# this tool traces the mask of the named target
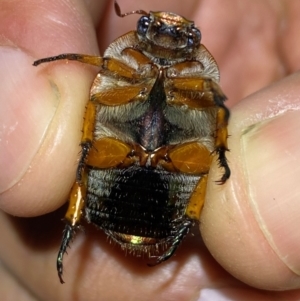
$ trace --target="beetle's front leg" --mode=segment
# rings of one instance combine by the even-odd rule
[[[81,218],[83,214],[82,210],[83,210],[85,203],[86,196],[87,178],[87,174],[86,161],[90,150],[92,146],[93,137],[93,133],[95,118],[95,112],[96,114],[95,106],[90,100],[87,105],[85,115],[83,127],[83,132],[81,142],[82,151],[77,170],[76,175],[76,180],[71,190],[69,200],[69,205],[64,219],[66,223],[60,248],[58,253],[57,262],[57,269],[59,278],[61,283],[65,283],[62,278],[63,270],[63,257],[66,252],[67,246],[68,248],[71,241],[72,241],[79,226]]]
[[[43,63],[54,62],[52,61],[63,60],[72,60],[87,64],[98,66],[101,66],[103,62],[103,58],[99,56],[94,56],[81,54],[69,53],[64,53],[66,54],[62,54],[55,56],[44,58],[34,61],[33,66],[37,66]]]

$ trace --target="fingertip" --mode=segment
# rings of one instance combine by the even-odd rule
[[[22,141],[16,143],[22,143],[19,147],[20,152],[28,147],[35,150],[27,161],[20,160],[20,171],[15,168],[18,173],[22,170],[20,178],[13,178],[13,184],[1,194],[1,209],[13,215],[20,216],[34,216],[43,214],[54,210],[61,206],[67,199],[69,191],[74,180],[78,157],[80,152],[80,145],[81,129],[85,105],[88,99],[90,86],[96,72],[90,68],[76,62],[62,62],[60,63],[53,63],[43,67],[32,68],[35,72],[35,84],[40,81],[45,89],[41,88],[39,93],[32,85],[30,92],[42,105],[54,99],[56,103],[56,109],[46,129],[42,130],[43,134],[32,142],[31,131],[25,131],[22,135]],[[24,111],[26,115],[24,119],[32,126],[39,129],[43,124],[45,116],[37,113],[36,120],[28,119],[26,104],[31,105],[32,97],[26,97]],[[15,161],[10,163],[14,165]]]
[[[0,53],[1,65],[1,94],[0,111],[2,127],[0,131],[0,164],[1,168],[0,181],[0,205],[1,209],[13,215],[22,216],[32,216],[42,214],[58,208],[66,199],[72,182],[75,176],[76,162],[80,150],[79,145],[81,132],[82,117],[92,81],[96,73],[89,68],[84,66],[79,67],[77,62],[67,64],[63,61],[54,73],[48,73],[50,67],[43,66],[33,67],[34,57],[39,58],[64,52],[81,52],[91,54],[99,52],[94,27],[84,3],[78,2],[44,1],[42,6],[39,2],[23,1],[21,6],[9,1],[4,3],[0,13],[0,35],[2,44],[14,46],[8,47],[3,47]]]
[[[269,243],[271,247],[281,260],[296,274],[300,275],[300,262],[299,258],[300,248],[300,235],[297,229],[299,225],[300,209],[298,183],[300,176],[300,169],[298,166],[300,155],[299,145],[300,137],[300,111],[288,111],[271,119],[257,124],[244,134],[241,139],[245,163],[245,171],[249,188],[249,202],[256,220],[264,236]]]
[[[239,280],[251,286],[262,289],[273,290],[279,290],[294,289],[300,286],[299,279],[278,257],[263,234],[255,217],[249,203],[249,198],[247,190],[243,183],[243,176],[234,162],[231,166],[233,174],[231,178],[222,186],[216,185],[213,181],[209,181],[207,189],[207,196],[201,219],[200,229],[205,244],[215,259],[220,263],[222,267]],[[212,173],[219,173],[219,168],[216,163],[213,168]]]
[[[214,185],[213,181],[221,171],[215,164],[209,176],[213,179],[208,182],[207,198],[201,219],[201,231],[205,242],[212,254],[222,266],[237,278],[252,286],[264,289],[275,290],[284,290],[300,288],[299,265],[300,239],[297,225],[300,215],[300,209],[297,201],[299,197],[299,191],[295,182],[300,176],[298,165],[300,155],[297,146],[299,131],[299,104],[298,100],[300,79],[299,74],[288,78],[249,97],[232,110],[229,144],[228,162],[232,172],[231,178],[222,186]]]
[[[0,193],[3,193],[19,182],[26,171],[30,168],[30,164],[38,149],[38,145],[45,135],[54,115],[58,105],[58,100],[54,97],[45,97],[45,93],[49,93],[49,85],[41,78],[37,77],[34,69],[28,67],[32,59],[29,55],[19,49],[11,47],[0,47],[1,79],[1,96],[2,100],[0,113],[1,117],[0,146],[0,169],[6,172],[0,173]]]

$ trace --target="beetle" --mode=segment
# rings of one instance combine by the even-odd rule
[[[230,169],[226,159],[229,111],[224,104],[226,98],[219,85],[219,69],[213,57],[201,42],[201,33],[194,23],[179,15],[168,12],[147,12],[140,10],[122,14],[116,1],[115,10],[118,17],[124,17],[130,14],[141,14],[136,30],[129,32],[118,38],[108,46],[103,56],[96,56],[67,53],[34,61],[34,66],[58,60],[72,60],[100,67],[99,71],[91,87],[89,100],[86,107],[81,144],[81,154],[76,174],[76,180],[70,192],[68,209],[65,216],[66,223],[57,259],[57,268],[59,279],[63,284],[63,257],[83,219],[103,230],[111,240],[119,244],[121,248],[137,255],[146,254],[154,260],[148,265],[156,265],[170,258],[174,253],[193,225],[198,222],[204,202],[208,175],[214,154],[223,170],[222,178],[216,183],[223,184],[230,176]]]

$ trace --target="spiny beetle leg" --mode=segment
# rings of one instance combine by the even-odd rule
[[[78,226],[72,226],[68,224],[67,223],[63,232],[63,236],[61,244],[57,258],[57,270],[60,281],[63,285],[64,282],[62,277],[63,273],[63,257],[66,252],[67,248],[68,248],[70,243],[74,238],[77,227]]]
[[[169,259],[175,252],[184,238],[189,232],[190,229],[194,223],[194,221],[190,220],[184,220],[178,227],[177,225],[175,230],[175,235],[171,240],[171,245],[165,253],[158,257],[156,259],[154,263],[149,263],[148,266],[152,267],[161,263]]]
[[[231,174],[230,168],[229,168],[226,156],[225,155],[225,151],[226,153],[227,149],[217,149],[216,151],[218,155],[218,161],[219,167],[220,167],[224,168],[224,172],[220,180],[216,181],[217,184],[221,185],[225,183],[229,178]]]

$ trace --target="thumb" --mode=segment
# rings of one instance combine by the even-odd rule
[[[0,61],[1,65],[0,78],[1,97],[0,102],[0,118],[1,122],[0,135],[0,208],[10,214],[22,216],[32,216],[42,214],[56,209],[65,201],[75,174],[77,156],[79,152],[80,130],[85,103],[87,99],[91,82],[95,72],[83,65],[63,62],[37,67],[31,66],[35,59],[67,52],[97,54],[98,48],[95,31],[91,16],[81,1],[25,1],[5,1],[1,3],[0,18]]]
[[[300,213],[300,191],[299,187],[300,171],[300,141],[300,103],[299,99],[300,91],[300,73],[297,73],[247,98],[232,109],[232,119],[230,120],[229,141],[230,152],[228,158],[232,171],[232,176],[222,188],[211,181],[208,188],[207,199],[202,217],[201,230],[205,243],[218,262],[234,276],[252,286],[265,289],[278,290],[294,289],[300,287],[300,235],[299,227]],[[215,168],[213,174],[219,171]]]

